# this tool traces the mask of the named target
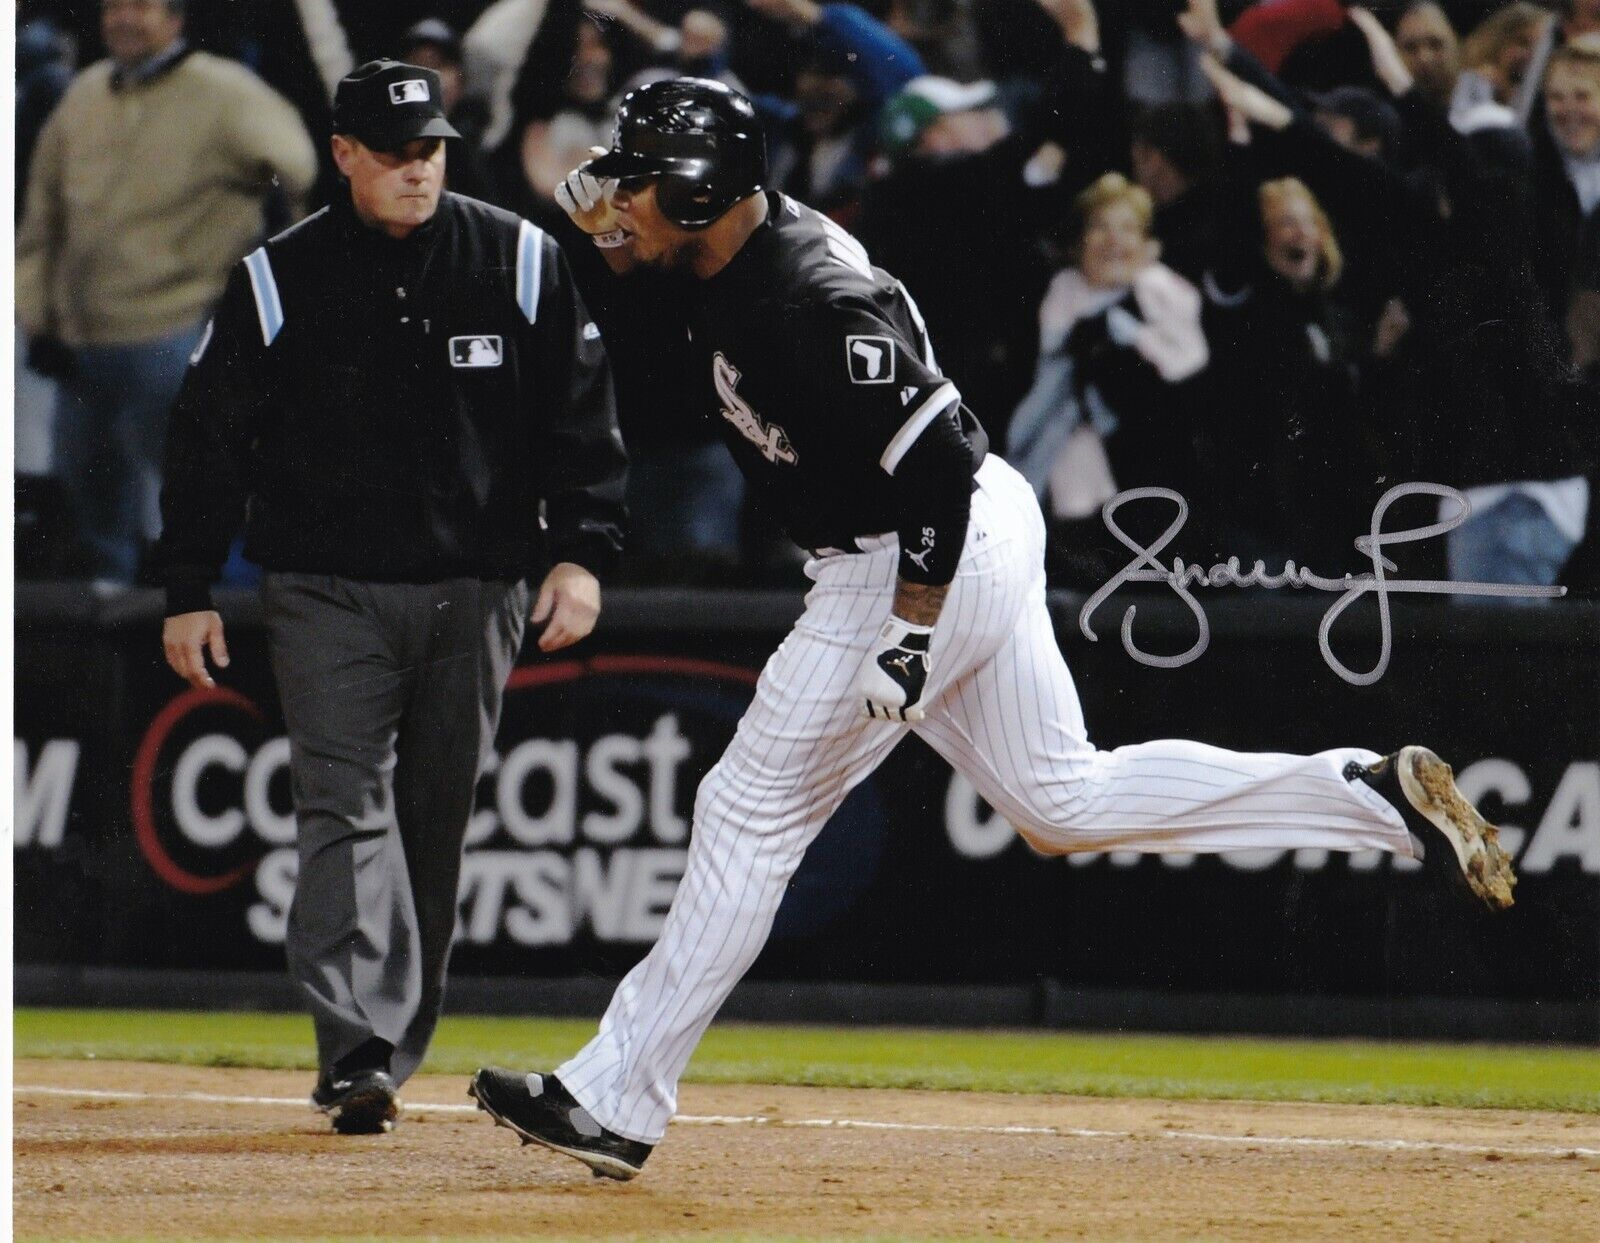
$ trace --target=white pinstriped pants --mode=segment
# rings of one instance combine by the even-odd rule
[[[1351,747],[1310,756],[1238,753],[1171,739],[1098,752],[1087,739],[1081,707],[1045,606],[1042,517],[1030,486],[1009,465],[991,455],[978,472],[967,542],[933,640],[927,718],[914,727],[869,720],[862,713],[855,680],[890,606],[899,559],[896,547],[811,561],[805,571],[815,582],[802,617],[768,662],[731,745],[698,788],[688,865],[657,944],[620,984],[593,1040],[555,1073],[599,1122],[627,1138],[656,1144],[675,1111],[678,1079],[708,1024],[763,947],[787,884],[808,847],[849,791],[873,770],[912,727],[1037,847],[1053,851],[1212,852],[1252,848],[1376,849],[1411,857],[1411,842],[1399,813],[1364,783],[1349,784],[1341,775],[1347,761],[1374,762],[1377,753]]]

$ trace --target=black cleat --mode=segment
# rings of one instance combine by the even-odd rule
[[[1347,780],[1362,780],[1375,789],[1400,811],[1413,837],[1422,843],[1425,870],[1442,872],[1462,884],[1491,910],[1507,910],[1514,902],[1512,890],[1516,882],[1511,859],[1500,846],[1496,828],[1488,823],[1456,787],[1451,767],[1425,746],[1408,746],[1368,767],[1353,762],[1347,765],[1343,774]]]
[[[596,1176],[626,1181],[638,1175],[653,1146],[621,1137],[600,1125],[551,1074],[521,1073],[490,1067],[477,1070],[469,1084],[468,1095],[500,1125],[509,1127],[520,1137],[523,1144],[537,1143],[586,1163]]]
[[[400,1102],[395,1084],[387,1071],[375,1069],[348,1073],[327,1070],[319,1078],[311,1097],[312,1106],[330,1116],[334,1130],[341,1134],[382,1134],[392,1131],[400,1111]]]

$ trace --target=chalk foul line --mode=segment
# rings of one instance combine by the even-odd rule
[[[1580,1158],[1600,1158],[1600,1148],[1573,1146],[1480,1145],[1444,1141],[1331,1137],[1232,1135],[1170,1129],[1138,1131],[1042,1126],[912,1123],[838,1118],[793,1119],[753,1115],[679,1115],[673,1121],[674,1125],[705,1126],[764,1126],[786,1128],[884,1131],[916,1133],[1005,1135],[1124,1140],[1159,1140],[1264,1148],[1327,1148],[1398,1152],[1434,1152],[1480,1155]],[[129,1101],[162,1101],[213,1104],[310,1108],[308,1099],[215,1094],[196,1092],[168,1093],[104,1090],[50,1086],[16,1085],[12,1094]],[[404,1105],[409,1113],[470,1114],[477,1111],[477,1105],[418,1102]]]

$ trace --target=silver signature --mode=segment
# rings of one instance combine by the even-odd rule
[[[1287,560],[1281,574],[1269,574],[1260,560],[1243,572],[1237,556],[1208,567],[1187,565],[1175,556],[1168,571],[1155,560],[1187,522],[1188,502],[1174,490],[1157,487],[1130,489],[1111,497],[1101,509],[1105,525],[1115,538],[1134,554],[1133,560],[1091,595],[1080,610],[1079,628],[1089,641],[1099,641],[1090,624],[1094,612],[1125,583],[1166,583],[1189,608],[1198,626],[1198,638],[1188,650],[1171,657],[1145,652],[1135,644],[1132,631],[1137,607],[1129,604],[1122,617],[1121,638],[1125,652],[1138,663],[1157,668],[1177,668],[1197,660],[1210,644],[1209,621],[1190,587],[1292,587],[1342,593],[1323,616],[1318,633],[1319,648],[1328,666],[1344,680],[1359,687],[1376,683],[1387,670],[1393,645],[1389,596],[1400,593],[1552,598],[1565,595],[1565,587],[1439,580],[1389,579],[1398,567],[1382,553],[1385,547],[1427,539],[1452,531],[1470,516],[1471,504],[1463,493],[1444,485],[1418,482],[1395,485],[1374,506],[1369,533],[1355,538],[1354,547],[1372,562],[1372,572],[1329,579]],[[1380,651],[1376,664],[1364,673],[1350,669],[1334,654],[1331,635],[1335,622],[1351,605],[1369,593],[1377,597],[1380,628]],[[1148,549],[1117,526],[1114,514],[1125,504],[1146,499],[1168,500],[1177,504],[1176,517]],[[1396,500],[1415,495],[1431,495],[1455,501],[1458,508],[1450,517],[1430,525],[1393,532],[1382,531],[1383,519]]]

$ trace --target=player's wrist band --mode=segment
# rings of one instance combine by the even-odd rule
[[[602,233],[590,235],[592,240],[597,247],[604,248],[614,248],[622,245],[627,239],[627,235],[623,229],[615,229]]]

